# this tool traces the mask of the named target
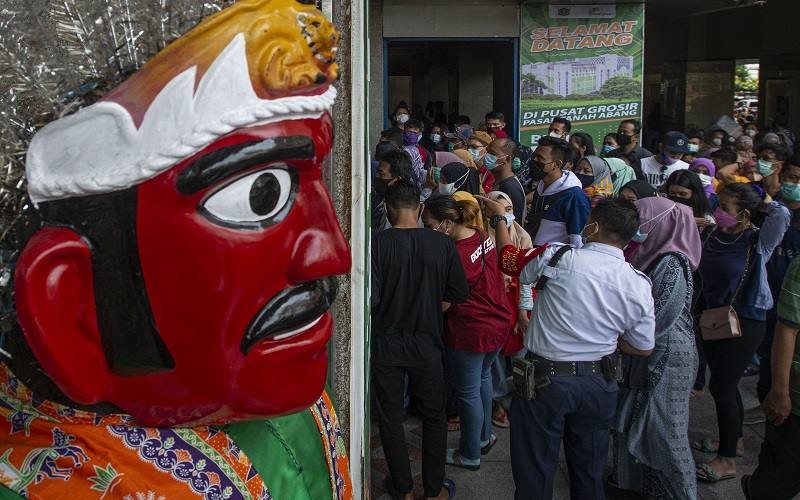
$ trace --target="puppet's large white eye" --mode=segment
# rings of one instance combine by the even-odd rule
[[[218,190],[205,200],[202,207],[211,219],[224,225],[229,225],[237,227],[265,227],[284,217],[290,207],[294,191],[294,181],[292,172],[283,168],[269,168],[248,175],[234,181]]]

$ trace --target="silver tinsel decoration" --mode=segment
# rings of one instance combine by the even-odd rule
[[[25,233],[30,231],[35,215],[26,196],[24,163],[27,147],[34,133],[47,123],[93,103],[137,70],[162,48],[209,16],[232,4],[236,0],[0,0],[0,333],[6,333],[14,323],[12,287],[13,265]]]

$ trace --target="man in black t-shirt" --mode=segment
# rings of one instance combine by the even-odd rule
[[[484,157],[484,163],[491,171],[495,179],[493,191],[500,191],[508,195],[512,202],[514,217],[521,225],[526,217],[526,207],[525,192],[522,184],[513,171],[513,160],[517,153],[517,147],[513,140],[505,138],[494,139],[487,149],[487,153]]]
[[[452,483],[444,478],[447,429],[446,425],[442,335],[443,311],[451,303],[462,303],[468,298],[469,290],[454,242],[443,233],[417,227],[422,208],[419,202],[419,189],[409,181],[402,179],[390,184],[385,195],[386,214],[392,227],[374,235],[372,243],[371,344],[371,376],[375,411],[378,421],[381,439],[394,489],[404,498],[412,499],[413,483],[403,429],[405,376],[423,422],[422,471],[424,489],[426,498],[448,498]]]
[[[627,119],[620,122],[617,133],[616,138],[619,147],[606,154],[606,157],[619,158],[623,158],[627,159],[630,165],[634,170],[638,179],[645,179],[640,167],[642,159],[653,156],[652,152],[640,146],[641,128],[641,123],[637,120],[631,119]]]

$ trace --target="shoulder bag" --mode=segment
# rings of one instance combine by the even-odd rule
[[[721,340],[740,337],[742,334],[740,321],[736,312],[733,307],[735,301],[742,289],[750,270],[751,256],[754,245],[751,243],[748,247],[746,257],[745,268],[739,283],[728,305],[704,310],[701,315],[699,324],[703,340],[710,341]]]

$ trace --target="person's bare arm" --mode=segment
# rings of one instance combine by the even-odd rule
[[[772,384],[769,392],[763,403],[763,407],[767,418],[777,426],[781,425],[790,414],[792,409],[789,389],[790,375],[793,356],[795,348],[798,329],[779,320],[776,325],[774,338],[771,353]]]
[[[739,166],[736,162],[732,164],[728,165],[721,168],[716,171],[716,177],[721,181],[726,184],[731,183],[735,183],[736,181],[735,177],[739,175]]]
[[[496,215],[501,216],[505,216],[505,208],[501,203],[482,196],[476,196],[483,206],[483,210],[485,215],[490,218]],[[502,249],[508,245],[514,245],[511,239],[507,224],[503,220],[495,226],[495,240],[497,249]],[[502,266],[502,253],[500,250],[497,254]]]
[[[451,303],[442,301],[442,312],[446,312],[451,306]]]
[[[622,352],[634,356],[649,356],[653,351],[653,349],[645,350],[636,349],[623,339],[618,339],[618,349]]]

